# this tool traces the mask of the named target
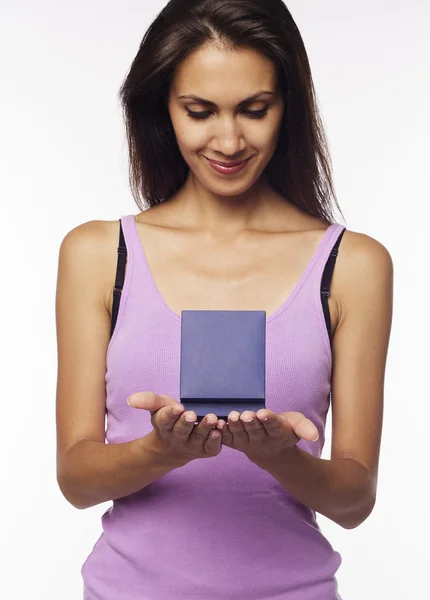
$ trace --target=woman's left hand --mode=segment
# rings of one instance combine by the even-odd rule
[[[220,419],[216,426],[222,433],[222,444],[243,452],[251,461],[260,466],[275,462],[293,450],[297,443],[301,438],[311,441],[316,441],[319,436],[316,426],[300,412],[286,412],[278,413],[265,409],[257,412],[247,411],[241,414],[235,411],[230,412],[227,425],[224,420]],[[246,421],[252,418],[250,422]],[[267,416],[268,420],[264,421]]]

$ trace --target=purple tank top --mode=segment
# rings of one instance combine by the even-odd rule
[[[194,460],[183,467],[174,470],[137,492],[117,500],[102,516],[102,533],[82,567],[85,600],[341,600],[335,575],[342,560],[322,533],[316,520],[316,513],[298,501],[271,475],[258,467],[239,451],[223,446],[219,456]],[[121,217],[127,252],[127,269],[116,326],[108,347],[106,361],[107,425],[106,438],[109,444],[127,442],[147,434],[152,430],[149,412],[130,407],[125,400],[134,392],[149,390],[179,399],[180,351],[180,317],[166,305],[153,279],[142,247],[133,214]],[[330,400],[331,350],[320,295],[322,273],[331,251],[344,226],[334,222],[325,231],[315,252],[291,294],[277,310],[266,318],[266,406],[275,412],[300,411],[320,430],[317,442],[299,441],[298,447],[319,458],[325,441],[324,428]]]

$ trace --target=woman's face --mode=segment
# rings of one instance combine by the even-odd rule
[[[195,177],[207,188],[218,194],[238,194],[246,190],[260,177],[271,158],[276,147],[284,108],[283,98],[277,89],[276,71],[272,62],[252,49],[230,51],[206,44],[188,57],[179,66],[169,92],[168,108],[180,151]],[[209,160],[231,163],[240,161],[248,158],[245,168],[234,174],[220,174],[210,165]],[[258,94],[254,100],[247,99]]]

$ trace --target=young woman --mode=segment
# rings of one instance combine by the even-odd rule
[[[342,558],[321,532],[315,516],[317,512],[350,530],[368,518],[375,504],[383,409],[384,373],[391,326],[393,266],[385,246],[365,234],[349,231],[332,217],[335,200],[329,158],[306,52],[293,18],[281,0],[171,0],[146,33],[121,90],[130,151],[131,188],[141,213],[122,216],[119,222],[90,221],[67,233],[60,248],[57,295],[58,375],[57,399],[58,483],[67,500],[81,510],[112,499],[113,504],[102,516],[102,533],[82,568],[85,600],[340,600],[336,576]],[[181,310],[266,310],[266,409],[229,413],[228,422],[211,413],[197,423],[194,411],[185,411],[179,400],[179,371]],[[330,401],[333,408],[331,460],[320,459]]]

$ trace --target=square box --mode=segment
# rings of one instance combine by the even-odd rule
[[[247,410],[256,412],[265,407],[266,311],[240,310],[182,310],[181,315],[180,393],[180,401],[187,410],[192,410],[196,413],[198,422],[208,413],[215,413],[219,419],[227,420],[228,415],[233,409],[241,413]]]

